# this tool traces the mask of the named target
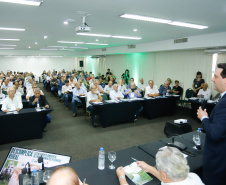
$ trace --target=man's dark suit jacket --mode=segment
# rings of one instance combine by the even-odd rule
[[[49,105],[49,104],[46,99],[44,95],[40,95],[39,100],[39,106],[41,107],[45,107],[43,106]],[[29,107],[37,107],[37,101],[34,105],[32,104],[36,97],[34,96],[36,95],[32,96],[29,98],[30,103],[29,101]]]
[[[221,185],[226,184],[226,94],[225,94],[216,105],[214,109],[213,109],[209,118],[210,119],[206,118],[202,120],[202,124],[203,128],[206,133],[206,137],[205,142],[203,158],[203,180],[206,185]]]

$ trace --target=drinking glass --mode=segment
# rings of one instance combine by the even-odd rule
[[[196,147],[201,145],[201,140],[200,135],[196,134],[193,135],[193,140],[195,144],[196,145],[192,148],[195,149],[199,149]]]
[[[44,182],[48,182],[49,179],[52,172],[51,170],[48,170],[44,172],[43,176],[43,180]]]
[[[114,168],[115,170],[115,165],[114,167],[113,163],[116,159],[116,152],[111,151],[111,152],[108,153],[108,159],[110,160],[112,164],[110,166],[109,164],[109,169],[113,170]]]

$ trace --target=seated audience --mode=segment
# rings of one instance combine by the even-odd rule
[[[0,89],[0,99],[5,99],[5,94],[3,94],[1,88]]]
[[[91,116],[91,120],[93,127],[95,127],[99,125],[96,123],[95,122],[95,115],[93,106],[89,103],[94,102],[101,102],[102,100],[102,98],[100,94],[97,90],[95,86],[91,86],[91,90],[90,88],[91,91],[87,93],[87,102],[85,103],[87,103],[86,107],[87,105],[87,110],[90,111]]]
[[[31,87],[33,83],[32,77],[28,77],[27,80],[28,80],[25,85],[27,89],[30,85]]]
[[[110,82],[109,80],[108,85],[105,86],[104,91],[105,93],[110,94],[110,91],[114,90],[113,89],[113,84],[112,86],[113,82],[111,80]]]
[[[101,85],[99,85],[99,80],[94,80],[94,83],[93,84],[96,88],[98,92],[104,94],[105,93]]]
[[[55,97],[57,95],[58,91],[58,81],[56,76],[54,76],[50,83],[51,88],[51,92]]]
[[[201,96],[199,95],[204,95],[204,99],[210,100],[211,96],[211,89],[208,89],[208,85],[209,84],[205,83],[203,84],[203,88],[199,90],[197,97]]]
[[[99,78],[99,85],[104,89],[105,88],[105,84],[103,83],[103,79],[101,78]]]
[[[153,80],[149,80],[149,87],[148,85],[145,89],[145,96],[144,97],[146,98],[155,96],[159,96],[159,91],[157,86],[155,85],[154,84]]]
[[[168,83],[169,81],[169,86],[170,86],[172,81],[171,78],[167,78]]]
[[[110,99],[113,100],[120,100],[124,98],[124,96],[121,91],[118,90],[118,84],[114,84],[113,87],[113,89],[110,93]]]
[[[138,98],[142,97],[142,96],[139,90],[136,90],[136,86],[135,83],[132,82],[130,85],[130,89],[127,89],[124,93],[124,94],[127,98],[128,99]]]
[[[72,106],[73,112],[73,117],[76,117],[77,115],[76,108],[76,104],[81,103],[81,99],[80,101],[79,96],[85,96],[87,95],[87,91],[82,87],[80,87],[80,82],[79,84],[77,81],[76,86],[73,90]]]
[[[85,89],[87,92],[87,89],[83,82],[82,81],[82,80],[77,81],[79,82],[81,87]]]
[[[134,78],[130,78],[130,82],[127,86],[127,89],[131,89],[131,83],[134,83]]]
[[[20,95],[21,97],[24,93],[24,92],[22,88],[20,86],[19,88],[19,83],[20,82],[16,81],[14,83],[16,94]]]
[[[61,99],[62,95],[62,86],[65,85],[65,81],[66,75],[64,79],[64,76],[61,76],[58,82],[58,95]]]
[[[143,78],[140,78],[140,82],[138,84],[137,89],[141,92],[145,91],[145,89],[147,85],[144,83]]]
[[[29,98],[29,106],[32,107],[37,107],[37,104],[39,104],[39,107],[44,107],[48,109],[49,107],[49,103],[47,101],[45,96],[43,95],[41,95],[41,91],[40,88],[35,88],[34,91],[34,95]],[[47,123],[51,122],[51,118],[49,114],[47,114],[46,117],[45,124],[44,124],[42,129],[44,130],[42,131],[46,131],[45,128],[47,124]]]
[[[54,171],[52,172],[49,180],[48,181],[47,185],[89,185],[87,184],[82,184],[76,172],[70,167],[59,166],[61,167],[56,167]]]
[[[5,98],[3,102],[1,110],[4,112],[15,111],[19,112],[23,107],[21,96],[19,96],[15,95],[15,91],[14,87],[10,87],[7,89],[8,97]]]
[[[171,87],[169,85],[169,81],[165,81],[164,85],[161,86],[159,90],[159,94],[162,96],[168,94],[166,93],[171,93],[172,91],[171,92]]]
[[[179,85],[179,81],[177,80],[175,80],[175,85],[172,90],[173,93],[177,95],[180,95],[181,97],[183,90]]]
[[[194,173],[189,172],[189,167],[187,163],[187,160],[180,151],[176,148],[170,147],[166,147],[166,148],[159,150],[157,154],[156,155],[156,168],[154,167],[149,165],[142,161],[137,161],[137,165],[143,169],[144,171],[153,175],[160,180],[162,185],[204,185],[201,180],[199,176]],[[120,185],[124,185],[128,184],[126,180],[125,173],[123,167],[119,167],[116,172],[119,179],[119,181]]]
[[[69,103],[68,105],[69,99],[72,99],[72,94],[68,92],[71,91],[72,91],[72,87],[73,86],[69,85],[69,81],[67,80],[65,80],[65,84],[66,85],[62,86],[62,93],[63,95],[62,100],[65,100],[65,104],[67,111],[69,109],[68,107]]]
[[[71,76],[69,81],[69,85],[72,87],[75,87],[75,82],[72,76]]]
[[[10,79],[7,77],[3,83],[2,87],[1,85],[2,92],[3,94],[7,94],[8,87],[9,88],[13,85],[10,83]]]
[[[119,80],[118,86],[118,90],[123,93],[126,91],[126,87],[123,83],[122,80]]]
[[[34,95],[34,91],[37,87],[37,85],[35,84],[33,84],[32,87],[33,88],[29,90],[26,96],[26,98],[28,101],[30,97]],[[43,90],[40,90],[41,95],[43,95],[45,94],[41,91]]]

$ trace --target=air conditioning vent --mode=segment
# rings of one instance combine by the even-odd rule
[[[136,45],[128,45],[128,49],[131,49],[136,48]]]
[[[180,39],[176,39],[174,40],[174,44],[181,43],[188,42],[188,38],[182,38]]]
[[[102,51],[106,51],[106,48],[102,48]]]

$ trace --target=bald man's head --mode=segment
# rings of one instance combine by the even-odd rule
[[[48,185],[79,185],[79,181],[78,176],[74,170],[72,168],[68,167],[59,167],[55,169],[52,173],[50,178],[48,182]]]

